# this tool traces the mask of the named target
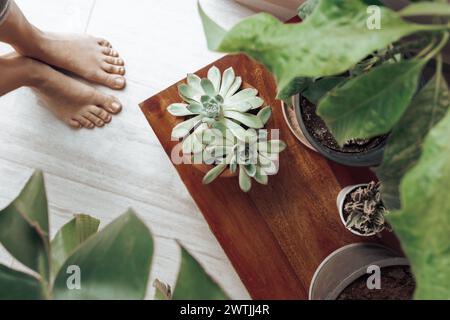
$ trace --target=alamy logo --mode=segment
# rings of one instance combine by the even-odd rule
[[[79,266],[75,265],[71,265],[67,267],[66,273],[70,275],[67,279],[66,284],[68,289],[71,290],[80,290],[81,288],[81,270]]]
[[[370,275],[367,280],[366,284],[368,289],[373,290],[373,289],[377,289],[377,290],[381,289],[381,271],[379,266],[375,265],[369,265],[367,269],[367,274],[371,274]]]
[[[372,6],[368,6],[367,11],[368,17],[366,21],[367,28],[370,30],[380,30],[381,28],[381,10],[379,6],[373,5]]]

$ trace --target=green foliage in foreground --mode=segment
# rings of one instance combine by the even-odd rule
[[[274,75],[278,84],[278,98],[287,100],[298,92],[318,106],[317,111],[340,144],[355,138],[365,139],[390,133],[382,164],[376,171],[382,184],[382,196],[388,209],[394,211],[389,219],[411,262],[417,284],[416,299],[450,299],[450,199],[448,195],[450,176],[450,144],[448,140],[450,132],[450,93],[442,73],[441,49],[448,43],[450,26],[450,5],[444,1],[417,1],[399,12],[394,12],[374,0],[308,0],[298,11],[304,21],[299,24],[284,24],[268,14],[259,14],[244,20],[228,31],[220,27],[199,8],[209,48],[216,51],[232,53],[244,53],[264,64]],[[421,89],[423,68],[434,59],[436,63],[435,76]],[[433,17],[431,24],[418,24],[407,21],[404,17],[424,15]],[[378,18],[381,28],[369,28],[369,20]]]
[[[145,297],[153,254],[153,237],[145,225],[131,209],[98,232],[100,221],[87,215],[77,215],[60,229],[51,242],[49,238],[48,208],[43,175],[38,170],[30,179],[18,197],[6,208],[0,211],[0,242],[13,257],[31,270],[28,274],[0,264],[0,299],[141,299]],[[174,299],[227,299],[226,295],[190,254],[182,247],[182,262],[175,292]]]

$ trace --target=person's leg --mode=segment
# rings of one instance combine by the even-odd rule
[[[124,62],[117,53],[106,40],[83,35],[63,35],[43,32],[29,23],[13,0],[10,0],[9,8],[0,26],[0,41],[9,43],[21,54],[74,73],[92,82],[102,84],[115,89],[121,89],[125,87],[125,79],[123,76],[125,73]]]
[[[5,18],[9,8],[10,2],[10,0],[0,0],[0,25]]]
[[[32,59],[15,53],[0,57],[0,96],[18,88],[23,86],[27,86],[34,89],[52,113],[72,127],[77,128],[83,127],[88,128],[101,127],[110,122],[113,114],[118,113],[121,109],[121,105],[114,97],[103,94],[95,89],[65,75],[42,63]]]

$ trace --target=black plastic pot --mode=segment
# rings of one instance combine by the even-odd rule
[[[374,167],[379,165],[382,163],[384,148],[388,139],[385,139],[377,146],[367,151],[359,153],[347,153],[334,150],[325,146],[318,141],[308,132],[302,115],[301,104],[301,99],[305,99],[299,94],[293,98],[293,102],[298,122],[303,134],[305,138],[314,149],[325,157],[338,163],[349,166],[358,167]]]

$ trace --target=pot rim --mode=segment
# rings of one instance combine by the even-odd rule
[[[328,147],[318,142],[309,132],[305,125],[301,111],[301,107],[300,100],[301,94],[296,94],[292,99],[298,123],[306,140],[309,142],[314,149],[325,157],[338,163],[345,165],[364,167],[377,166],[381,163],[383,156],[385,146],[387,142],[387,137],[375,147],[367,151],[356,153],[348,153],[335,150]]]
[[[334,251],[325,258],[320,264],[317,268],[313,276],[309,287],[308,298],[309,300],[313,300],[312,299],[313,292],[315,288],[316,281],[321,271],[328,262],[335,256],[343,251],[353,247],[368,245],[385,249],[386,250],[395,255],[399,254],[392,249],[383,245],[371,242],[359,242],[346,245]],[[367,269],[367,265],[366,265],[356,270],[342,280],[339,285],[326,296],[325,300],[333,300],[337,298],[348,286],[360,277],[365,274]],[[398,256],[375,261],[371,264],[377,265],[381,268],[392,266],[410,266],[409,260],[407,258]]]
[[[360,187],[367,186],[368,186],[368,183],[363,183],[361,184],[351,185],[346,187],[341,190],[337,197],[336,201],[341,221],[346,229],[356,235],[364,237],[368,237],[373,236],[377,234],[378,233],[374,231],[370,233],[364,234],[346,226],[346,222],[344,216],[344,210],[343,210],[345,199],[347,195],[355,190]]]

